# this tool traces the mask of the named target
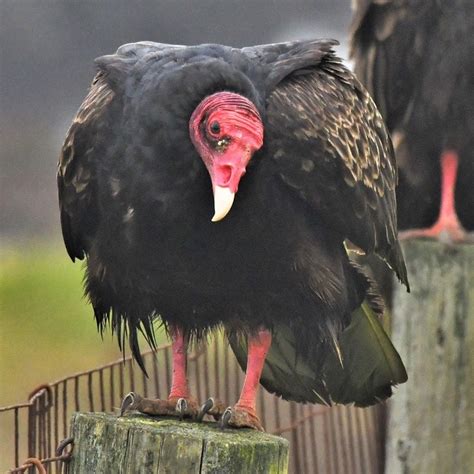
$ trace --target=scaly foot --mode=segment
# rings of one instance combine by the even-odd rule
[[[170,397],[166,400],[145,398],[138,394],[132,392],[124,397],[121,407],[121,416],[123,416],[126,412],[134,410],[144,414],[153,415],[177,416],[181,419],[186,418],[194,418],[198,415],[199,407],[197,402],[194,398]]]
[[[474,243],[474,233],[469,233],[457,222],[442,222],[439,221],[431,227],[426,229],[412,229],[399,232],[398,236],[400,240],[406,240],[419,238],[436,239],[443,243],[449,244],[456,243]]]
[[[235,405],[232,407],[228,407],[224,412],[220,420],[219,424],[221,428],[233,427],[236,428],[251,428],[260,431],[265,431],[254,409],[249,408],[244,406]]]

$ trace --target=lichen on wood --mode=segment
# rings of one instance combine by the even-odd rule
[[[71,430],[74,441],[74,450],[69,472],[74,474],[97,473],[225,473],[262,473],[283,474],[288,472],[288,443],[285,439],[251,430],[219,429],[215,423],[197,423],[167,418],[154,418],[141,415],[129,415],[121,418],[113,415],[97,413],[76,413],[72,420]]]

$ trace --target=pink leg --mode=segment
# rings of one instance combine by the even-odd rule
[[[171,331],[172,343],[172,362],[173,366],[172,379],[172,384],[169,396],[169,398],[189,398],[189,393],[187,377],[187,343],[181,330],[176,327],[172,327]]]
[[[267,354],[271,344],[272,337],[270,332],[266,330],[260,330],[256,336],[249,337],[247,366],[245,378],[240,397],[235,407],[237,407],[246,409],[255,413],[256,407],[256,398],[261,375]]]
[[[122,403],[121,413],[123,414],[127,411],[134,410],[151,415],[167,415],[178,416],[182,418],[186,416],[191,417],[197,416],[199,409],[197,402],[194,398],[190,397],[186,373],[187,367],[187,342],[181,329],[175,327],[171,327],[172,349],[172,362],[173,368],[171,389],[167,400],[144,398],[138,394],[132,392],[125,397]]]
[[[226,411],[223,416],[223,424],[226,424],[237,427],[249,427],[264,431],[256,412],[256,399],[261,375],[267,354],[271,344],[272,338],[271,333],[267,330],[262,329],[254,336],[250,336],[248,342],[248,351],[246,375],[239,400],[233,408]]]
[[[441,187],[441,203],[439,217],[433,226],[428,229],[416,229],[400,232],[399,236],[401,239],[418,238],[434,238],[451,242],[459,242],[469,240],[466,232],[459,221],[455,208],[455,188],[457,175],[458,161],[458,157],[456,152],[451,150],[443,152],[441,159],[441,174],[442,178]]]

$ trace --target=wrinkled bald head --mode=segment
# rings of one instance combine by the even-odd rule
[[[203,99],[195,109],[189,122],[189,129],[191,140],[202,159],[210,175],[214,194],[215,214],[212,220],[217,221],[225,217],[232,206],[233,200],[240,181],[252,156],[263,145],[263,124],[259,113],[254,104],[244,96],[230,92],[218,92]]]

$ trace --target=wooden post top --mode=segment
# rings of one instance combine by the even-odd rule
[[[233,429],[220,430],[215,423],[198,423],[162,417],[156,418],[143,415],[128,415],[124,417],[101,413],[76,413],[72,419],[71,429],[74,440],[74,449],[69,472],[75,474],[82,474],[94,472],[109,473],[240,473],[266,473],[283,474],[288,472],[288,441],[282,438],[248,429],[237,430]]]

